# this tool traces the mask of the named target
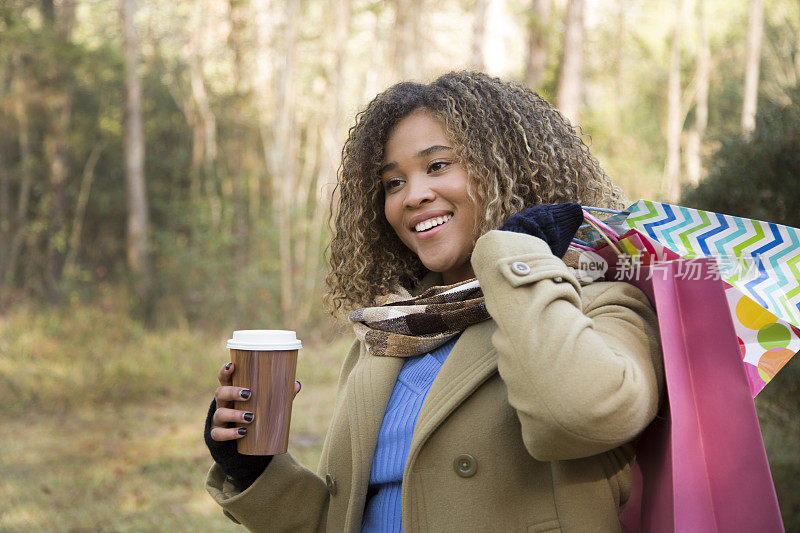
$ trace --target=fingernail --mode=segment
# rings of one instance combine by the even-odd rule
[[[239,435],[246,435],[247,431],[247,428],[238,428],[237,432],[238,432]]]
[[[244,390],[240,391],[240,396],[245,399],[247,399],[250,397],[251,393],[251,391],[247,389],[242,389]]]
[[[302,389],[302,384],[299,380],[295,382],[299,385],[298,392]]]
[[[254,414],[252,412],[248,412],[243,415],[243,419],[248,422],[252,421],[253,419]]]
[[[229,370],[232,363],[230,362],[229,362],[225,365],[225,369],[228,370]]]

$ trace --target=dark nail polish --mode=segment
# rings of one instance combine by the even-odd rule
[[[246,435],[247,431],[247,429],[245,428],[238,428],[237,432],[238,432],[239,435]]]
[[[227,370],[231,368],[230,367],[232,363],[230,362],[229,362],[225,365],[225,369]]]
[[[250,397],[251,393],[251,391],[247,389],[242,389],[244,390],[240,391],[240,396],[245,399],[247,399]]]
[[[253,419],[254,415],[252,412],[248,412],[243,415],[243,419],[248,422],[251,422]]]
[[[299,392],[302,388],[302,383],[298,380],[297,382],[299,386],[298,391]]]

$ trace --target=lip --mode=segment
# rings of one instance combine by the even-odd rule
[[[449,215],[453,215],[453,211],[443,210],[431,210],[412,217],[409,222],[409,227],[413,232],[416,225],[426,220],[437,217]]]
[[[449,224],[449,219],[447,222],[443,223],[421,233],[414,231],[415,237],[420,240],[426,240],[432,238]]]

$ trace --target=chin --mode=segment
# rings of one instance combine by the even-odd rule
[[[422,260],[423,265],[429,270],[434,272],[438,272],[440,273],[445,272],[453,268],[453,264],[438,262],[433,262]]]

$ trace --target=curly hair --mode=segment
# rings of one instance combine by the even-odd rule
[[[331,313],[336,316],[362,306],[374,305],[379,297],[397,290],[398,285],[410,290],[427,271],[417,256],[402,243],[384,216],[384,191],[378,176],[387,139],[396,125],[415,110],[425,108],[442,121],[448,138],[452,141],[454,156],[465,168],[469,179],[468,193],[485,214],[477,234],[483,234],[500,226],[506,218],[528,206],[543,203],[574,202],[608,208],[623,208],[622,190],[609,179],[574,128],[550,103],[525,87],[477,72],[450,72],[427,84],[402,81],[376,96],[357,116],[342,150],[342,161],[338,173],[337,193],[331,201],[331,218],[335,217],[324,300]]]

